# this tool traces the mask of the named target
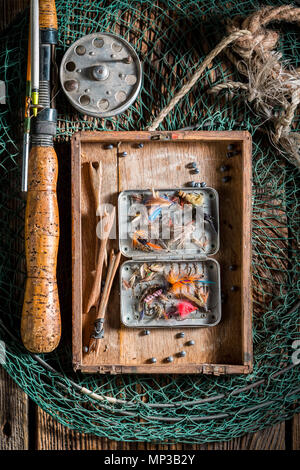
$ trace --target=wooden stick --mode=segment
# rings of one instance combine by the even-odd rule
[[[99,338],[95,338],[93,335],[95,331],[95,327],[97,324],[99,331],[102,327],[102,338],[104,334],[103,326],[106,309],[114,279],[117,270],[120,262],[121,255],[120,251],[116,256],[113,249],[110,255],[109,265],[107,274],[105,284],[102,295],[100,305],[97,312],[94,329],[89,341],[88,352],[92,352],[95,351],[98,355],[100,345]]]
[[[102,234],[101,235],[101,240],[100,249],[98,254],[98,258],[97,262],[95,275],[92,289],[85,309],[85,313],[88,313],[93,306],[97,306],[98,301],[100,296],[101,290],[102,273],[108,238],[112,228],[114,222],[115,216],[115,208],[114,206],[112,212],[107,216],[107,220]]]
[[[102,323],[104,323],[104,320],[108,302],[115,275],[119,265],[121,256],[121,252],[119,252],[116,257],[115,255],[114,257],[113,264],[113,268],[111,271],[109,276],[107,276],[105,285],[98,312],[97,313],[97,319],[102,319]],[[97,340],[95,351],[96,355],[98,355],[100,347],[100,342],[101,341]]]
[[[100,160],[98,168],[94,167],[92,162],[89,163],[89,173],[92,185],[93,194],[95,203],[96,213],[98,215],[100,215],[101,194],[102,182],[103,171],[102,170],[102,164]]]
[[[94,337],[99,334],[102,338],[104,333],[103,328],[103,326],[104,320],[98,318],[99,304],[98,306],[97,313],[92,330],[92,331],[89,342],[88,349],[88,353],[92,352],[96,350],[97,338],[98,337]],[[115,258],[114,250],[111,250],[108,269],[106,279],[105,285],[102,294],[102,299],[107,289],[107,284],[109,279],[110,279],[112,271],[114,266]]]
[[[93,165],[93,162],[89,162],[89,174],[92,186],[96,216],[98,216],[100,221],[101,215],[101,210],[100,212],[101,203],[101,199],[102,179],[103,175],[102,164],[100,160],[98,167],[96,169]],[[95,255],[95,265],[97,265],[97,261],[99,249],[99,244],[96,240]],[[107,252],[105,251],[104,263],[107,267]]]
[[[109,264],[109,268],[104,288],[103,293],[100,304],[97,314],[97,319],[104,318],[107,305],[114,278],[119,265],[121,256],[121,252],[119,252],[116,257],[115,254],[112,263],[112,269],[110,265]]]

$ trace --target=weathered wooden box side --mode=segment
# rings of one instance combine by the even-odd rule
[[[246,374],[252,371],[253,354],[252,349],[251,253],[251,135],[244,131],[221,132],[199,131],[143,132],[85,132],[75,134],[72,139],[72,235],[73,316],[72,320],[73,336],[73,369],[89,373],[141,373],[160,374],[165,373]],[[188,181],[194,179],[186,165],[193,160],[197,161],[202,181],[218,191],[220,202],[220,250],[214,257],[221,265],[221,282],[224,301],[222,308],[222,321],[212,328],[184,328],[186,338],[179,340],[177,336],[180,329],[153,329],[148,337],[141,335],[138,330],[124,327],[120,323],[119,286],[116,279],[105,319],[105,338],[98,356],[83,353],[83,348],[89,337],[92,320],[89,315],[83,314],[83,306],[91,286],[92,274],[95,267],[96,233],[97,220],[91,196],[87,167],[90,161],[96,164],[101,160],[104,171],[102,196],[104,202],[116,205],[119,192],[128,189],[139,189],[175,187],[184,187]],[[230,159],[227,155],[229,143],[236,149]],[[188,354],[182,358],[177,357],[176,352],[184,348]],[[156,364],[149,364],[148,359],[155,354],[158,359]],[[174,362],[170,364],[163,359],[170,355],[174,355]],[[185,343],[194,338],[195,346],[187,348]],[[110,245],[117,249],[118,240],[112,240]],[[113,144],[113,148],[107,148],[109,144]]]

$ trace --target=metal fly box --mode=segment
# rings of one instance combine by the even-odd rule
[[[121,253],[132,260],[124,262],[120,269],[120,287],[121,321],[125,326],[138,328],[153,327],[205,327],[217,325],[221,318],[220,264],[209,256],[216,254],[219,248],[219,204],[217,191],[209,187],[199,189],[184,188],[180,189],[142,190],[128,190],[120,193],[118,201],[119,227],[119,244]]]

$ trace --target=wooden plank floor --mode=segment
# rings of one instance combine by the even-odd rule
[[[46,450],[113,450],[117,449],[130,450],[144,450],[148,449],[159,450],[235,450],[239,449],[258,450],[300,450],[300,415],[295,416],[292,420],[252,434],[247,434],[241,438],[234,439],[228,442],[205,445],[175,445],[171,446],[142,443],[121,443],[89,435],[83,435],[72,431],[59,424],[30,401],[26,395],[13,381],[0,366],[0,450],[25,450],[29,449]],[[13,20],[16,15],[29,5],[29,0],[0,0],[1,11],[0,22],[0,31]]]

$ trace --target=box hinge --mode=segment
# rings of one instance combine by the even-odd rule
[[[213,375],[218,376],[223,375],[227,373],[227,369],[226,366],[220,365],[212,365],[207,364],[203,365],[203,373],[209,375]]]
[[[150,136],[150,140],[157,140],[161,141],[162,140],[166,141],[171,140],[176,140],[182,138],[182,134],[172,131],[162,131],[164,132],[154,134]]]
[[[80,370],[80,363],[77,361],[73,361],[73,369],[75,372],[79,370]]]
[[[202,370],[203,374],[212,375],[214,372],[214,367],[212,365],[204,364],[202,368]]]
[[[159,261],[163,262],[168,261],[202,261],[208,260],[206,256],[200,256],[181,254],[183,255],[177,255],[174,253],[170,253],[169,255],[163,254],[164,255],[159,254],[155,255],[151,254],[151,256],[145,256],[144,254],[140,254],[132,255],[132,260],[135,261],[145,261],[143,262]]]
[[[214,366],[213,370],[213,374],[217,376],[218,376],[222,375],[227,374],[227,370],[226,366]]]
[[[132,261],[139,261],[150,262],[155,261],[162,258],[158,255],[153,255],[145,257],[145,255],[143,254],[133,254],[131,258]]]
[[[119,374],[122,372],[122,368],[121,366],[113,365],[103,365],[98,367],[98,372],[104,374],[110,374],[114,375]]]
[[[155,134],[150,136],[150,140],[169,140],[171,139],[171,135],[169,134]]]

